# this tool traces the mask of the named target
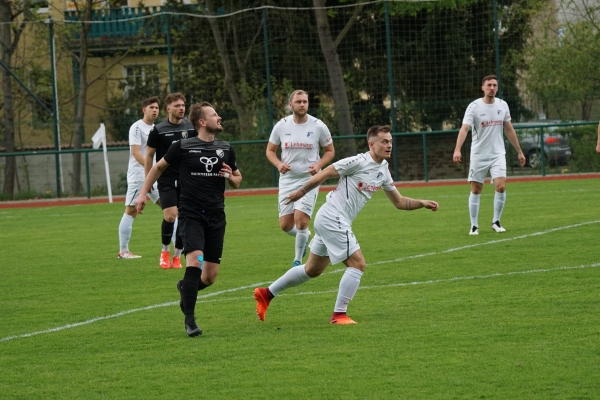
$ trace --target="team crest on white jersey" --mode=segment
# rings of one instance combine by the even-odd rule
[[[314,133],[312,132],[307,132],[307,137],[312,137]]]
[[[220,149],[216,150],[216,153],[219,158],[223,158],[224,156],[224,151]]]
[[[380,179],[383,175],[383,173],[381,172],[379,172],[376,177],[376,179]]]

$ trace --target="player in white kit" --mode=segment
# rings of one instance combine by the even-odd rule
[[[367,133],[369,152],[346,158],[334,163],[311,178],[300,189],[288,194],[288,203],[297,201],[327,179],[339,178],[338,187],[327,195],[326,202],[318,211],[314,221],[315,235],[310,244],[310,252],[306,265],[294,266],[267,288],[255,288],[254,297],[257,303],[256,309],[259,319],[264,320],[266,312],[271,300],[283,290],[299,285],[322,274],[328,265],[343,262],[347,267],[341,279],[333,314],[330,320],[330,324],[352,324],[356,323],[346,315],[348,303],[352,300],[359,286],[366,264],[358,242],[352,230],[352,222],[377,189],[383,188],[387,196],[397,209],[408,210],[426,208],[435,211],[439,208],[438,202],[427,200],[417,200],[402,196],[395,187],[389,169],[387,159],[391,158],[392,142],[391,128],[387,126],[373,126]]]
[[[520,165],[524,167],[526,159],[520,147],[516,133],[511,123],[511,118],[509,108],[505,101],[495,97],[498,89],[497,76],[490,75],[485,77],[482,82],[483,97],[472,102],[467,108],[458,136],[453,158],[454,163],[462,162],[461,149],[469,131],[472,127],[472,139],[470,163],[468,179],[471,185],[471,193],[469,199],[469,208],[471,223],[470,235],[479,235],[478,218],[480,203],[480,197],[487,172],[489,171],[495,188],[494,205],[494,215],[492,221],[492,229],[496,232],[501,233],[506,231],[500,221],[506,198],[506,154],[503,136],[503,132],[517,151]]]
[[[295,237],[295,256],[291,266],[301,265],[310,234],[308,225],[314,209],[319,189],[317,186],[299,201],[287,202],[289,194],[298,189],[332,160],[334,156],[334,149],[331,135],[327,127],[323,122],[307,113],[309,104],[308,95],[304,90],[296,90],[290,95],[289,102],[293,114],[280,120],[273,128],[266,151],[267,159],[280,171],[278,204],[279,210],[279,221],[281,229],[288,234]],[[281,145],[281,160],[277,157],[276,150]],[[323,148],[323,157],[319,156],[319,146]]]
[[[151,97],[142,101],[142,106],[143,118],[137,121],[130,127],[129,136],[130,154],[127,175],[127,191],[125,205],[125,210],[119,226],[119,230],[120,250],[117,258],[128,259],[142,258],[130,252],[128,246],[131,236],[133,222],[137,215],[135,205],[135,201],[138,196],[143,184],[145,177],[144,167],[148,135],[150,131],[154,126],[154,122],[158,116],[159,110],[159,101],[158,97]],[[156,186],[148,195],[153,202],[157,203],[159,196]]]

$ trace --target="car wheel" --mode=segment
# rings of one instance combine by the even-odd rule
[[[526,165],[532,168],[535,168],[541,165],[542,161],[541,151],[538,149],[530,152],[526,157]],[[546,166],[547,164],[547,158],[546,160]]]

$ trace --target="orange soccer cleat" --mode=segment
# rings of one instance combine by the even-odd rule
[[[338,315],[334,314],[331,318],[330,320],[330,324],[344,325],[351,324],[357,324],[357,322],[356,322],[350,318],[345,314]]]
[[[162,269],[169,269],[170,267],[170,252],[168,251],[161,251],[160,262],[159,264]]]
[[[260,320],[263,321],[265,320],[265,315],[270,303],[270,297],[268,292],[268,288],[256,288],[254,291],[254,298],[257,302],[256,307],[256,312]]]
[[[172,260],[171,268],[178,269],[182,268],[181,262],[180,261],[180,257],[178,256],[174,256]]]

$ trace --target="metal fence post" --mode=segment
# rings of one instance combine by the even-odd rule
[[[544,136],[544,128],[540,126],[540,148],[541,164],[541,168],[542,176],[545,176],[545,169],[546,165],[545,160]]]
[[[384,2],[385,10],[386,38],[387,65],[388,67],[388,75],[390,99],[391,124],[392,132],[397,132],[395,109],[395,97],[393,81],[392,59],[391,38],[391,33],[388,2]],[[392,149],[393,153],[393,158],[394,180],[398,181],[399,177],[398,171],[397,148],[396,144],[397,142],[397,136],[393,134],[393,145]]]
[[[170,93],[174,93],[175,89],[174,88],[173,67],[172,62],[172,51],[171,44],[170,27],[169,14],[162,13],[166,21],[166,27],[167,45],[168,65],[169,81]]]
[[[263,8],[262,11],[263,27],[263,31],[265,54],[266,75],[267,87],[267,105],[268,111],[269,131],[269,135],[273,128],[273,120],[272,97],[272,92],[270,71],[269,48],[268,43],[269,37],[268,33],[267,16],[266,8]],[[277,183],[277,172],[276,168],[272,165],[272,183],[274,187],[278,186]]]
[[[91,198],[91,185],[90,178],[89,159],[89,151],[85,151],[85,160],[86,180],[86,184],[87,198]]]
[[[53,29],[53,22],[52,18],[49,18],[49,34],[51,65],[52,92],[53,98],[53,104],[52,113],[54,133],[54,144],[57,151],[55,155],[56,181],[57,198],[61,198],[62,178],[62,169],[60,151],[60,138],[58,110],[57,79],[56,75],[54,42]]]
[[[424,131],[422,132],[423,150],[424,171],[424,178],[427,183],[429,179],[428,170],[428,156],[427,147],[426,132]]]
[[[497,0],[493,0],[492,6],[493,8],[493,15],[494,33],[495,53],[496,69],[496,73],[498,84],[498,97],[503,99],[502,88],[501,74],[500,65],[500,61],[499,38],[499,27],[497,13]]]

